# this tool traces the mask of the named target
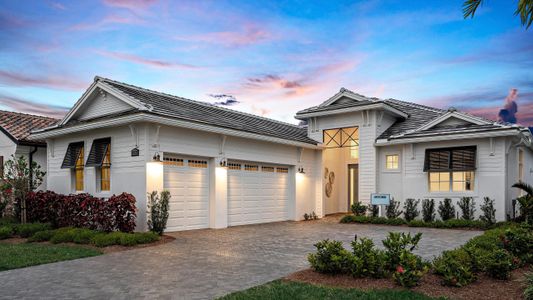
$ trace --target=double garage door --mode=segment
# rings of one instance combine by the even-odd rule
[[[289,168],[284,166],[274,166],[257,163],[250,163],[230,162],[228,168],[228,226],[281,221],[288,220],[289,212],[289,193],[290,185],[288,173]],[[167,231],[174,231],[209,228],[209,169],[208,160],[204,158],[190,158],[165,155],[164,162],[164,188],[170,192],[171,196],[169,207],[169,218],[167,224]]]

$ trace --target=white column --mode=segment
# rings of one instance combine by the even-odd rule
[[[220,166],[220,162],[224,160],[222,157],[211,159],[210,170],[210,220],[210,228],[227,228],[228,224],[228,195],[227,186],[228,188],[227,168]]]

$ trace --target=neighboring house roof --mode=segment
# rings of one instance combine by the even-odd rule
[[[46,145],[46,142],[41,140],[31,140],[27,139],[31,131],[51,126],[57,123],[60,120],[47,117],[15,112],[4,111],[0,111],[0,129],[17,144],[42,146]]]
[[[307,129],[296,125],[270,119],[226,108],[220,107],[210,103],[197,101],[155,91],[97,76],[95,82],[105,87],[117,92],[125,98],[132,100],[141,106],[132,108],[131,110],[119,113],[120,116],[140,113],[151,114],[168,117],[195,123],[209,125],[282,139],[290,141],[301,142],[307,144],[315,145],[318,143],[307,136]],[[58,126],[45,130],[53,130],[59,128],[72,126],[77,124],[90,122],[99,119],[105,119],[117,117],[114,115],[109,115],[82,121],[64,119]]]

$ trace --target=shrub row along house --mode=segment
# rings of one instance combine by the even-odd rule
[[[389,193],[397,200],[409,198],[454,198],[468,196],[480,199],[485,196],[496,199],[497,219],[502,220],[512,213],[511,200],[517,196],[509,187],[518,180],[533,181],[533,157],[531,132],[524,127],[497,123],[453,110],[443,110],[397,100],[369,98],[344,89],[320,105],[298,112],[295,117],[306,122],[308,126],[298,126],[162,93],[96,76],[93,83],[62,120],[53,126],[33,131],[31,139],[47,141],[47,189],[63,194],[86,192],[102,198],[128,191],[136,197],[138,209],[137,231],[146,229],[146,194],[152,191],[169,190],[171,195],[168,231],[204,228],[221,228],[237,225],[301,219],[305,213],[316,212],[318,216],[348,211],[351,204],[357,201],[368,204],[372,192]]]

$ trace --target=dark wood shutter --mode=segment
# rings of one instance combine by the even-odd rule
[[[79,156],[81,150],[84,146],[84,142],[76,142],[74,143],[70,143],[68,147],[61,167],[62,169],[71,168],[71,169],[76,167],[76,162]]]
[[[468,147],[447,148],[433,149],[426,149],[425,155],[424,170],[426,172],[468,171],[472,171],[476,169],[476,146],[470,146]]]
[[[110,138],[101,138],[103,139],[98,139],[94,140],[87,160],[86,165],[88,167],[101,167],[103,163],[105,155],[110,144],[111,140]]]

